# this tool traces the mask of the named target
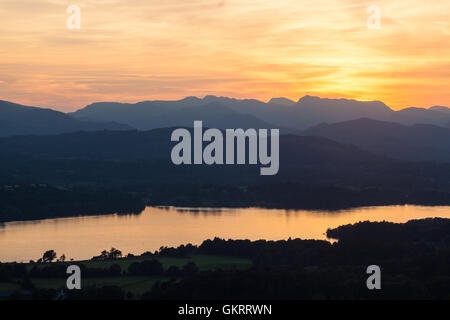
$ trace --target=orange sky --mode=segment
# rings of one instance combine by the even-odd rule
[[[328,97],[343,97],[364,100],[380,100],[396,109],[410,106],[427,107],[434,105],[450,105],[450,0],[385,0],[373,2],[350,0],[277,0],[67,0],[0,0],[0,99],[70,111],[95,101],[122,101],[131,102],[156,99],[176,99],[191,95],[202,96],[210,94],[267,100],[273,97],[283,96],[296,100],[306,94]],[[71,3],[81,6],[81,30],[75,31],[66,29],[67,8]],[[381,9],[381,30],[368,30],[366,8],[375,2]]]

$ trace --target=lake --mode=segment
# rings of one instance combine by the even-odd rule
[[[409,220],[430,217],[450,218],[450,207],[396,206],[383,206],[351,209],[333,212],[323,211],[289,210],[256,208],[220,209],[161,207],[148,207],[139,215],[108,215],[11,222],[0,225],[0,262],[27,262],[31,259],[36,260],[47,250],[52,249],[56,251],[58,256],[64,253],[67,258],[76,260],[89,259],[103,250],[113,247],[120,249],[124,254],[130,253],[137,254],[158,249],[162,246],[176,246],[189,243],[200,244],[203,240],[218,237],[223,238],[259,240],[257,239],[275,240],[292,238],[313,239],[326,239],[326,229],[361,221],[378,221],[405,222]]]

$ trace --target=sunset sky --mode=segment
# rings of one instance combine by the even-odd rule
[[[71,111],[96,101],[113,101],[132,102],[157,99],[177,99],[187,96],[222,95],[239,98],[255,98],[263,100],[281,96],[296,100],[307,94],[329,97],[341,97],[365,100],[381,100],[395,109],[413,106],[450,105],[450,0],[384,0],[375,2],[356,0],[277,0],[53,0],[0,0],[0,99],[31,105],[55,108],[64,111]],[[70,30],[66,27],[67,7],[72,4],[81,6],[81,30]],[[366,8],[373,3],[381,7],[381,30],[368,29]]]

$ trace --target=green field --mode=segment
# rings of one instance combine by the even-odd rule
[[[20,288],[19,284],[6,282],[0,282],[0,292],[12,292],[19,289]]]
[[[111,260],[95,261],[74,261],[66,264],[83,264],[90,268],[109,268],[112,264],[117,264],[121,267],[122,271],[126,271],[131,263],[154,259],[159,260],[166,270],[171,266],[176,266],[180,268],[190,262],[194,262],[201,271],[209,270],[220,269],[226,270],[233,269],[249,269],[253,263],[248,259],[226,256],[199,255],[183,258],[159,257],[143,257],[123,258]],[[121,288],[126,292],[132,292],[136,298],[145,292],[150,291],[155,282],[159,281],[170,280],[165,276],[132,276],[124,275],[126,276],[94,278],[82,278],[82,287],[96,286],[100,287],[113,285]],[[31,281],[37,288],[50,289],[59,289],[65,287],[66,283],[66,278],[60,278],[44,279],[42,278],[32,278]],[[19,278],[16,283],[4,283],[0,282],[0,292],[12,292],[20,289]],[[26,264],[30,270],[33,266],[42,267],[49,264]]]
[[[155,258],[159,260],[165,269],[169,268],[171,266],[176,266],[180,268],[190,262],[194,262],[200,270],[212,270],[220,268],[225,270],[234,268],[239,269],[246,269],[250,267],[252,263],[249,259],[238,258],[234,257],[224,256],[202,255],[191,256],[193,257],[181,258],[161,257]],[[121,265],[122,271],[126,271],[131,263],[153,259],[153,257],[136,257],[134,258],[126,258],[113,260],[99,261],[79,261],[89,267],[96,268],[108,268],[113,264]]]
[[[168,269],[171,266],[176,266],[180,268],[190,262],[194,262],[200,270],[212,270],[220,268],[224,270],[231,269],[245,269],[250,268],[252,263],[249,259],[227,256],[203,255],[195,255],[185,258],[163,257],[145,257],[139,256],[131,258],[122,258],[111,260],[89,260],[65,262],[65,264],[82,264],[90,268],[109,268],[112,264],[117,264],[121,267],[122,271],[126,271],[131,264],[135,262],[141,262],[145,260],[157,259],[163,265],[164,269]],[[41,263],[39,264],[26,264],[29,270],[34,267],[43,267],[47,265],[46,263]]]
[[[151,289],[155,282],[159,281],[168,280],[168,278],[162,277],[129,276],[124,276],[120,277],[113,277],[91,278],[86,278],[82,279],[82,287],[99,286],[97,287],[106,286],[117,286],[121,288],[127,292],[131,292],[136,295],[140,295],[145,292],[149,291]],[[53,289],[58,289],[62,288],[66,286],[66,279],[61,278],[57,279],[32,279],[33,284],[38,288]]]

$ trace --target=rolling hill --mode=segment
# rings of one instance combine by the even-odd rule
[[[147,130],[166,127],[192,127],[194,120],[202,120],[204,126],[223,129],[228,128],[274,128],[275,126],[256,117],[250,114],[245,113],[241,113],[218,101],[206,101],[192,97],[189,97],[179,101],[154,101],[142,102],[134,104],[108,103],[95,103],[70,115],[77,119],[91,121],[111,121],[124,123],[133,127],[139,130]]]
[[[112,122],[106,123],[98,123],[87,121],[81,121],[71,117],[64,113],[48,109],[25,106],[5,101],[0,101],[0,136],[23,135],[31,134],[38,135],[46,135],[63,133],[67,132],[82,131],[115,130],[130,130],[129,126]]]
[[[115,192],[132,194],[153,205],[204,206],[264,206],[282,208],[347,208],[353,206],[363,206],[397,204],[448,205],[450,198],[450,163],[425,163],[396,160],[374,154],[351,145],[339,143],[322,137],[312,136],[280,135],[280,160],[278,174],[273,176],[260,176],[260,165],[173,165],[170,159],[171,148],[176,143],[169,140],[173,128],[163,128],[149,131],[111,131],[79,132],[45,136],[17,136],[0,138],[0,186],[8,193],[12,186],[53,186],[62,190],[88,190],[105,192],[105,197],[112,196]]]
[[[311,128],[303,132],[304,135],[320,136],[337,141],[341,143],[354,145],[362,149],[378,154],[400,159],[415,161],[433,161],[450,162],[450,128],[445,128],[427,124],[417,124],[409,126],[402,125],[397,123],[378,121],[365,118],[331,124],[324,123]]]

